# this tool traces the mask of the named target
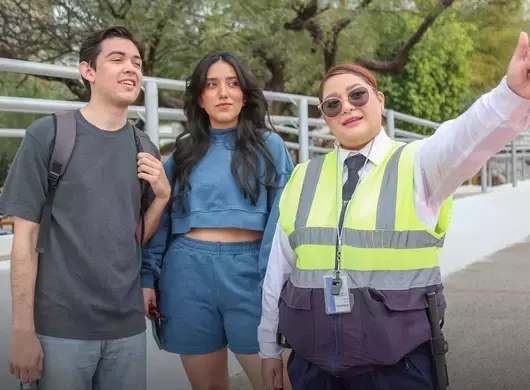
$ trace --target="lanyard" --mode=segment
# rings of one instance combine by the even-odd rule
[[[343,169],[340,165],[339,151],[337,145],[336,156],[337,154],[336,162],[337,160],[336,167],[337,172],[336,177],[336,193],[337,217],[337,242],[336,249],[334,279],[340,279],[342,244],[342,239],[344,231],[344,220],[349,207],[351,198],[341,202],[339,199],[339,190],[342,186],[339,184],[343,182]],[[361,180],[361,175],[364,171],[371,153],[374,141],[372,139],[369,151],[363,166],[360,171],[356,185],[351,197],[353,197],[358,186]],[[342,213],[343,220],[342,227],[340,222],[341,218]],[[338,206],[342,204],[342,208]]]

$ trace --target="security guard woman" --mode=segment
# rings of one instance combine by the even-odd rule
[[[325,75],[319,90],[320,108],[330,129],[337,139],[335,150],[296,167],[280,198],[280,212],[263,287],[261,323],[258,330],[263,379],[267,389],[282,388],[282,350],[277,342],[277,333],[281,333],[292,348],[287,367],[293,390],[377,389],[408,390],[436,389],[437,385],[430,357],[431,328],[427,313],[427,293],[435,293],[440,319],[444,316],[445,303],[438,261],[450,220],[452,193],[493,155],[526,128],[530,107],[530,53],[527,33],[522,33],[505,77],[497,87],[483,96],[459,118],[443,123],[432,137],[420,141],[404,144],[391,140],[381,126],[384,96],[377,88],[376,79],[365,69],[355,65],[338,65]]]

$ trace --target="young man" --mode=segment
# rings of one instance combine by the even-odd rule
[[[93,33],[81,45],[79,71],[91,93],[90,102],[83,108],[74,112],[76,127],[75,144],[66,170],[60,180],[55,195],[45,251],[40,255],[35,251],[48,185],[49,162],[55,135],[54,119],[50,116],[39,119],[28,128],[9,173],[0,200],[0,210],[14,216],[15,232],[11,260],[11,280],[13,311],[13,325],[9,369],[23,383],[39,380],[39,390],[89,390],[93,389],[140,390],[146,388],[146,328],[140,279],[141,258],[140,233],[141,179],[149,183],[150,203],[145,214],[145,242],[153,233],[170,195],[170,187],[162,166],[158,150],[141,131],[135,130],[127,120],[127,108],[137,99],[142,83],[142,67],[141,50],[130,31],[119,26]],[[136,136],[147,146],[144,153],[137,153]]]

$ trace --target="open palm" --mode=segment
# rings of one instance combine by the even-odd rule
[[[526,99],[530,99],[530,61],[529,38],[526,32],[521,32],[518,43],[508,67],[507,76],[507,83],[511,90],[521,97]]]

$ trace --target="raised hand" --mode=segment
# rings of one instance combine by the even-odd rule
[[[529,76],[530,68],[529,38],[526,32],[521,32],[519,38],[518,43],[510,62],[508,68],[506,81],[511,90],[522,98],[530,99],[530,80]]]

